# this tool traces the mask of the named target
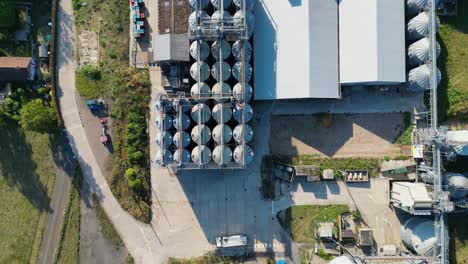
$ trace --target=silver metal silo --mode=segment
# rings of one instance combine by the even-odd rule
[[[205,83],[203,82],[199,82],[201,83],[195,83],[191,88],[191,96],[195,98],[193,99],[202,98],[207,98],[211,96],[211,90],[209,86]]]
[[[247,83],[245,83],[244,88],[244,100],[246,103],[250,102],[251,99],[253,94],[253,88]],[[233,95],[237,100],[241,100],[242,91],[242,87],[241,83],[237,83],[233,88]]]
[[[232,92],[231,88],[228,84],[223,82],[222,84],[220,83],[216,83],[212,88],[212,92],[213,96],[217,102],[223,102],[227,100],[232,94]]]
[[[211,151],[208,147],[204,145],[199,145],[201,146],[197,146],[192,150],[191,155],[192,161],[197,164],[201,164],[204,165],[210,162],[211,160]]]
[[[193,106],[191,114],[193,120],[198,124],[202,124],[207,122],[211,117],[211,111],[207,105],[199,103]]]
[[[201,61],[205,61],[208,57],[210,53],[210,48],[207,42],[203,40],[197,40],[191,43],[189,50],[191,55],[193,59],[198,60],[198,56]]]
[[[430,16],[428,12],[423,12],[421,13],[420,13],[415,17],[411,19],[408,23],[407,30],[408,28],[408,36],[410,41],[415,41],[420,39],[429,35],[430,31]],[[436,20],[437,27],[437,29],[440,23],[438,17],[437,18],[437,22]]]
[[[236,105],[233,111],[233,115],[235,120],[240,123],[242,122],[242,117],[244,114],[244,122],[249,122],[253,117],[253,111],[252,107],[248,104],[239,104],[237,105]]]
[[[241,143],[242,139],[242,137],[244,137],[244,141],[245,143],[249,143],[253,138],[253,130],[250,126],[246,124],[243,127],[242,124],[240,124],[236,126],[233,131],[233,136],[234,140],[238,143]]]
[[[163,165],[168,164],[173,162],[173,155],[171,151],[167,150],[160,150],[156,153],[155,160],[158,165]]]
[[[428,6],[428,0],[407,0],[406,7],[406,15],[408,16],[412,16],[416,15],[427,8]]]
[[[241,52],[241,43],[243,46],[243,61],[248,63],[250,61],[252,53],[252,48],[251,44],[247,41],[243,40],[244,41],[238,40],[232,45],[232,53],[234,57],[238,62],[239,60],[240,62],[242,53]]]
[[[433,250],[436,245],[437,241],[435,235],[435,229],[433,221],[425,218],[417,217],[413,217],[407,220],[402,228],[401,234],[401,238],[406,247],[421,256],[433,256]]]
[[[233,133],[230,127],[224,124],[218,124],[213,130],[213,139],[217,144],[225,143],[229,142],[232,138]]]
[[[211,17],[212,22],[218,24],[224,21],[232,21],[232,15],[225,11],[218,10],[214,12]],[[223,24],[225,24],[224,22]]]
[[[225,60],[230,56],[231,52],[231,47],[229,43],[226,40],[222,39],[222,40],[213,42],[211,49],[211,53],[214,58],[218,61],[219,61],[221,57],[221,60]]]
[[[448,172],[443,174],[444,182],[444,184],[448,186],[450,190],[450,195],[453,199],[457,200],[466,198],[468,194],[468,178],[464,175],[465,174]]]
[[[253,6],[255,0],[245,0],[245,8],[249,10],[252,10]],[[234,4],[239,8],[243,7],[242,5],[244,2],[244,0],[233,0]]]
[[[430,89],[431,67],[426,64],[425,64],[411,70],[410,71],[408,75],[407,89],[411,92],[423,92],[428,89]],[[437,72],[437,83],[439,83],[441,78],[441,73],[439,69]]]
[[[186,149],[182,149],[182,153],[180,154],[179,155],[180,151],[178,150],[176,150],[173,155],[173,159],[175,163],[180,164],[186,164],[191,162],[191,157],[190,152]]]
[[[218,61],[212,66],[211,73],[213,77],[216,81],[226,81],[231,75],[231,68],[229,64],[223,61]]]
[[[247,9],[246,12],[245,19],[245,23],[247,27],[247,32],[248,36],[252,36],[253,30],[254,32],[255,18],[252,12],[251,11]],[[244,11],[242,10],[238,10],[234,15],[234,24],[239,27],[243,27],[244,23]]]
[[[195,9],[202,9],[206,8],[209,2],[209,0],[189,0],[189,2],[192,8]]]
[[[203,82],[207,80],[209,78],[210,74],[210,68],[207,63],[201,61],[201,62],[198,63],[198,62],[193,63],[190,69],[190,74],[193,79],[198,82],[199,81]]]
[[[212,112],[213,119],[218,123],[225,123],[229,121],[232,117],[232,111],[230,106],[225,106],[221,103],[218,103],[213,107]]]
[[[247,145],[244,146],[240,145],[234,149],[233,156],[234,159],[237,163],[247,165],[252,161],[254,157],[254,153],[251,147]]]
[[[189,145],[191,141],[191,137],[190,136],[187,132],[183,131],[179,131],[175,133],[173,137],[173,142],[175,146],[179,148],[180,147],[184,148],[188,146]]]
[[[429,62],[431,51],[431,43],[430,38],[426,37],[415,42],[408,47],[408,64],[411,66],[419,65],[425,63]],[[440,54],[441,48],[439,43],[437,43],[437,56],[441,55]]]
[[[211,3],[215,9],[222,9],[220,8],[228,9],[230,6],[232,2],[231,0],[211,0]]]
[[[232,73],[235,79],[240,82],[242,77],[241,75],[242,69],[242,65],[244,68],[244,78],[245,82],[250,82],[252,76],[253,70],[251,65],[247,63],[236,62],[233,67],[232,69]]]
[[[232,150],[227,146],[216,146],[213,151],[213,154],[212,154],[214,162],[219,165],[222,165],[228,163],[232,161],[232,155],[233,157]]]
[[[167,114],[163,114],[156,117],[156,119],[155,124],[156,122],[156,127],[160,130],[167,130],[172,128],[173,126],[173,121],[172,117]]]
[[[173,140],[171,133],[164,131],[165,132],[161,132],[156,135],[156,144],[162,148],[166,149],[172,144]]]
[[[208,126],[201,124],[203,125],[196,125],[196,126],[192,128],[191,135],[192,139],[195,143],[205,145],[211,138],[211,134],[212,134],[210,129]]]
[[[189,128],[191,123],[191,121],[188,115],[184,114],[181,114],[180,119],[179,121],[179,116],[176,116],[173,120],[173,126],[178,130],[185,130]]]
[[[205,11],[198,10],[191,13],[189,17],[189,29],[191,30],[195,30],[199,24],[206,21],[210,21],[211,18],[210,17]]]

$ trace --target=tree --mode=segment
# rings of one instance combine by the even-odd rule
[[[23,129],[37,132],[42,133],[52,133],[56,132],[58,127],[55,113],[52,107],[46,106],[43,103],[41,99],[36,99],[26,104],[21,108],[20,113],[20,123]]]
[[[16,21],[15,10],[13,5],[10,1],[6,0],[0,0],[0,27],[3,28],[11,28],[16,25]]]

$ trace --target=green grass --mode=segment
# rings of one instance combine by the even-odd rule
[[[405,113],[404,122],[404,131],[396,138],[395,143],[398,144],[402,145],[406,145],[408,146],[412,144],[412,133],[414,126],[411,121],[411,113]]]
[[[7,121],[1,128],[0,149],[0,263],[25,263],[29,261],[36,262],[49,208],[49,203],[55,179],[55,172],[54,163],[49,136],[30,132],[23,132],[15,122]]]
[[[101,97],[102,95],[100,90],[102,85],[102,81],[98,80],[89,79],[83,72],[79,71],[78,71],[76,75],[76,87],[80,95],[88,99],[95,99]]]
[[[449,217],[449,225],[450,247],[449,246],[450,254],[450,263],[468,263],[468,225],[466,224],[468,221],[468,215],[454,215]]]
[[[211,252],[199,257],[189,259],[185,259],[169,258],[167,263],[170,264],[215,264],[213,263],[220,264],[244,263],[242,258],[237,259],[237,258],[226,257],[220,256],[216,254]],[[268,264],[273,264],[272,260],[268,259]]]
[[[95,196],[93,194],[93,207],[100,224],[100,229],[103,235],[117,248],[124,246],[124,244],[119,235],[115,229],[112,223],[107,216],[107,215]]]
[[[301,155],[292,158],[291,163],[294,165],[315,165],[320,167],[321,173],[325,169],[334,169],[335,178],[341,179],[341,174],[338,170],[368,170],[369,176],[374,177],[378,175],[381,161],[380,159],[364,158],[326,158],[315,155]]]
[[[442,79],[438,89],[439,114],[442,121],[447,120],[451,120],[468,121],[468,44],[468,1],[458,1],[458,15],[455,17],[442,18],[442,24],[439,30],[439,42],[441,45],[442,51],[438,61],[439,67],[442,73]]]
[[[315,225],[316,221],[336,221],[339,215],[345,212],[349,212],[349,207],[346,205],[329,205],[325,206],[315,205],[298,205],[289,207],[284,213],[284,217],[277,216],[282,227],[289,232],[293,241],[301,243],[315,243]]]

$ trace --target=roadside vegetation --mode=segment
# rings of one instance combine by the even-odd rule
[[[100,230],[104,236],[106,238],[117,248],[124,246],[124,244],[119,235],[115,229],[112,223],[107,216],[107,215],[101,205],[97,199],[95,195],[93,195],[92,198],[93,208],[99,221],[100,226]]]
[[[374,177],[378,176],[381,160],[376,158],[326,158],[314,155],[302,155],[292,158],[292,165],[315,165],[319,167],[322,174],[324,169],[334,169],[335,179],[339,180],[343,179],[340,171],[349,170],[368,170],[370,177]]]
[[[404,117],[404,131],[396,138],[395,143],[397,144],[404,145],[408,146],[412,144],[412,133],[414,126],[411,121],[411,113],[407,112]]]
[[[273,256],[255,257],[229,257],[221,256],[213,252],[211,252],[202,256],[194,258],[189,259],[185,259],[169,258],[167,264],[194,264],[223,263],[227,263],[231,264],[236,263],[254,262],[259,263],[274,264],[275,260]]]
[[[100,55],[98,68],[84,67],[77,73],[77,85],[80,93],[84,98],[103,97],[108,104],[113,122],[114,165],[108,180],[113,193],[123,208],[139,220],[143,222],[150,222],[150,201],[151,197],[150,184],[148,140],[146,123],[149,113],[150,84],[148,71],[133,68],[129,66],[129,12],[128,1],[123,0],[109,1],[101,1],[93,0],[89,1],[73,0],[73,4],[78,32],[80,29],[93,30],[99,33],[99,47]]]

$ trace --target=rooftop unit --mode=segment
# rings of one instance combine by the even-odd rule
[[[393,206],[397,207],[411,214],[416,215],[430,215],[433,208],[433,203],[432,199],[429,194],[424,183],[400,182],[393,182],[392,185],[391,195],[390,199]]]

